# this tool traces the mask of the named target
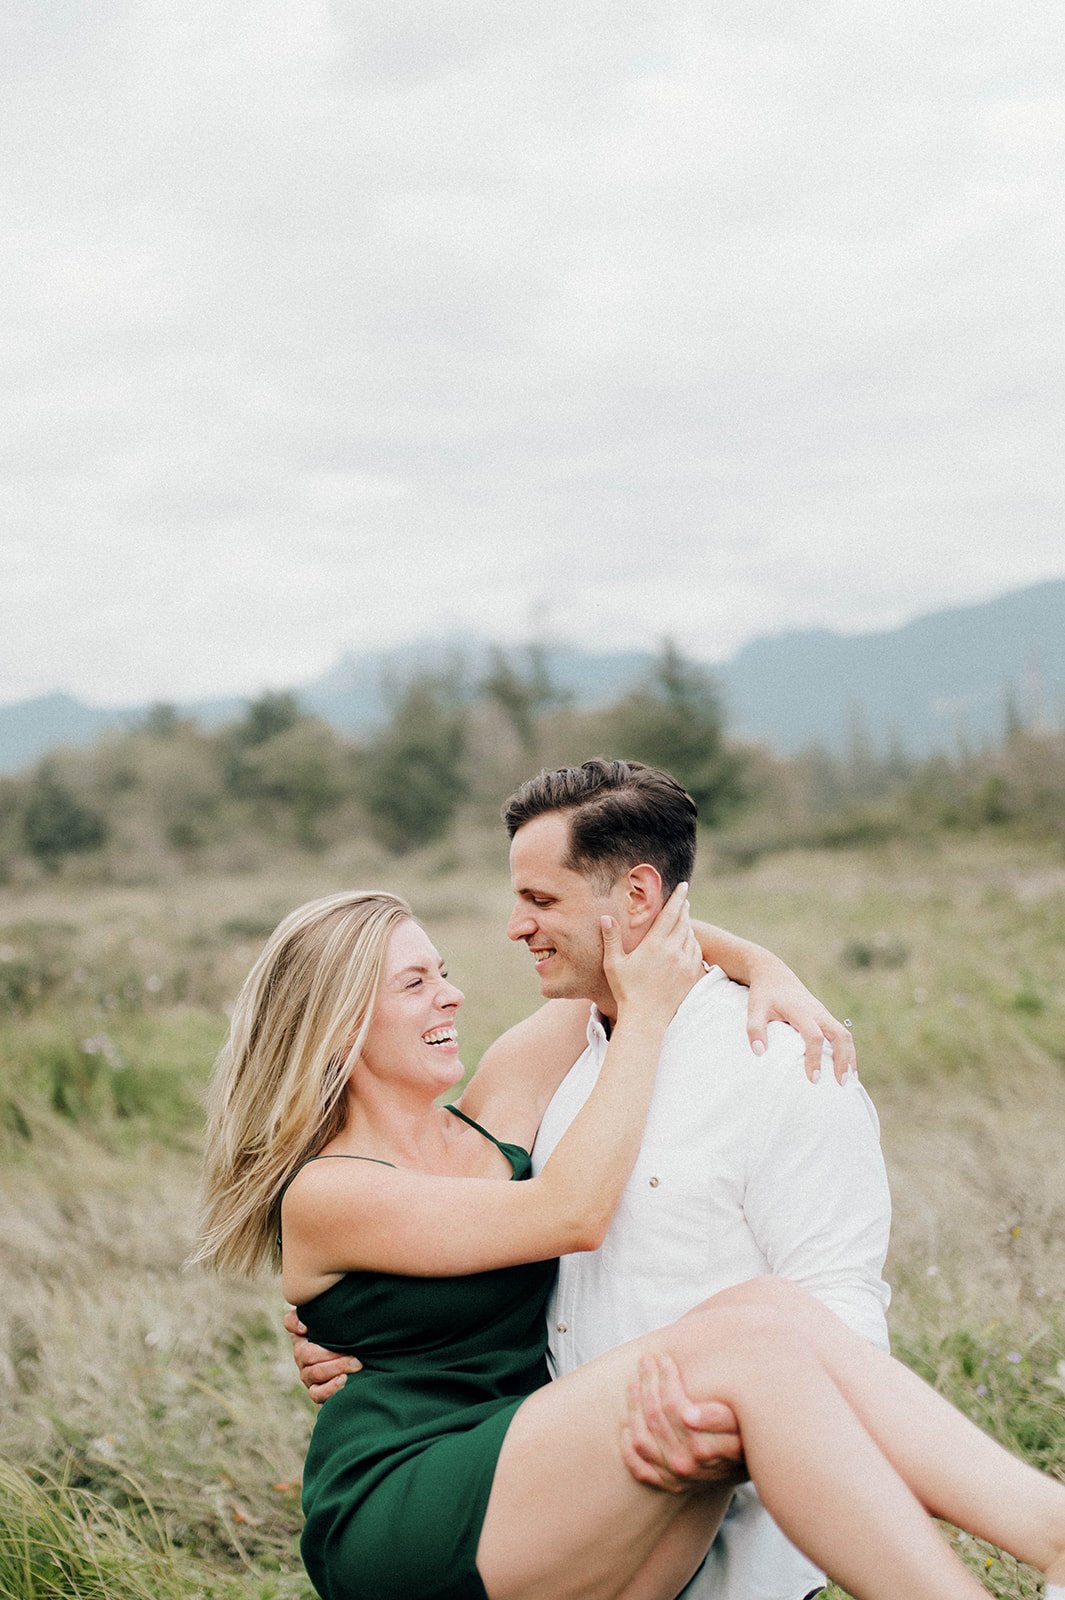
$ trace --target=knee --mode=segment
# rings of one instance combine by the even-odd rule
[[[806,1382],[820,1364],[816,1346],[782,1303],[769,1304],[770,1294],[724,1305],[710,1302],[673,1327],[667,1342],[668,1352],[678,1360],[690,1395],[724,1402],[732,1408],[742,1428],[752,1406],[761,1406],[767,1394],[779,1394],[782,1382],[789,1393]]]
[[[819,1309],[819,1303],[804,1287],[790,1279],[777,1276],[769,1276],[755,1281],[759,1284],[758,1294],[763,1297],[762,1302],[780,1310],[790,1318],[801,1318]]]
[[[782,1346],[799,1347],[807,1343],[782,1297],[777,1297],[771,1292],[740,1296],[727,1293],[703,1304],[675,1327],[682,1328],[686,1322],[688,1337],[704,1351],[714,1350],[742,1360],[742,1364],[759,1366],[778,1357]]]
[[[752,1279],[721,1292],[706,1304],[738,1307],[742,1306],[767,1309],[795,1319],[805,1316],[817,1303],[807,1290],[792,1280],[776,1276],[766,1276]]]

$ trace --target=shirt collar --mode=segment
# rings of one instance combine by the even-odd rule
[[[704,962],[704,975],[693,986],[680,1005],[670,1027],[686,1015],[690,1011],[698,1006],[699,1000],[707,991],[723,981],[727,981],[727,974],[718,966],[709,966]],[[591,1003],[586,1035],[589,1045],[606,1045],[608,1038],[602,1015],[596,1005]]]

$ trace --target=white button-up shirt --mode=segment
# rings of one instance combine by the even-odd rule
[[[564,1256],[549,1314],[550,1360],[560,1376],[611,1348],[665,1325],[717,1291],[761,1275],[778,1274],[803,1284],[853,1329],[886,1349],[889,1291],[881,1276],[888,1243],[890,1202],[874,1107],[857,1079],[837,1084],[828,1052],[817,1086],[805,1077],[802,1039],[786,1024],[770,1023],[766,1055],[754,1057],[746,1033],[747,990],[713,967],[686,998],[667,1031],[641,1150],[604,1242],[598,1251]],[[780,1533],[748,1484],[740,1488],[707,1561],[685,1594],[691,1600],[797,1600],[819,1587],[823,1577]],[[607,1037],[593,1007],[586,1049],[561,1084],[545,1114],[533,1151],[534,1170],[539,1170],[591,1092],[606,1053]]]

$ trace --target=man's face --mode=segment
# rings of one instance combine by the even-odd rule
[[[589,879],[563,864],[569,842],[569,814],[560,811],[542,814],[522,826],[513,838],[510,854],[512,881],[516,902],[507,930],[509,939],[526,943],[534,957],[543,995],[548,998],[589,998],[610,1016],[614,1011],[613,1000],[604,975],[602,957],[601,915],[610,914],[620,920],[621,907],[616,888],[604,893]]]

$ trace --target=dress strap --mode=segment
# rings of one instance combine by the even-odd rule
[[[516,1174],[520,1171],[522,1176],[527,1174],[530,1162],[530,1153],[522,1146],[499,1140],[486,1129],[463,1112],[455,1104],[448,1104],[445,1109],[458,1117],[491,1142],[506,1156]]]
[[[494,1136],[486,1129],[463,1112],[454,1104],[449,1104],[444,1108],[462,1120],[499,1148],[504,1149],[504,1144]]]

